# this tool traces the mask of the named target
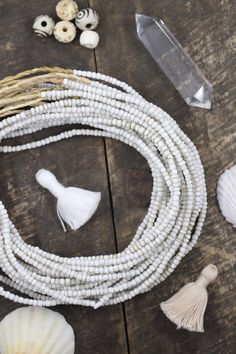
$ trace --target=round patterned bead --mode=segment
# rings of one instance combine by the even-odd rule
[[[76,2],[72,0],[62,0],[58,2],[56,6],[56,11],[57,15],[61,20],[65,20],[70,21],[74,19],[77,15],[79,10],[78,11],[78,6]]]
[[[73,23],[72,23],[68,21],[60,21],[56,23],[54,30],[54,35],[57,40],[62,43],[68,43],[74,40],[74,39],[76,35],[76,29]]]
[[[96,28],[98,24],[99,20],[99,18],[98,14],[95,10],[88,8],[87,8],[79,11],[76,17],[75,22],[76,26],[82,31],[88,30],[92,30]]]
[[[94,31],[86,30],[87,31],[83,31],[80,36],[80,44],[85,47],[91,49],[92,49],[96,48],[99,42],[99,37],[98,33]]]
[[[47,15],[41,15],[36,18],[33,24],[33,29],[36,34],[41,37],[46,37],[52,35],[54,28],[55,24],[52,18]]]

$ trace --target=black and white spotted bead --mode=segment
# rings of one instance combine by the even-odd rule
[[[55,25],[55,24],[52,18],[47,15],[39,15],[35,20],[33,24],[33,29],[37,36],[44,37],[46,37],[52,35]]]
[[[98,13],[94,10],[90,8],[86,8],[79,11],[77,17],[76,15],[75,23],[78,28],[82,31],[87,30],[92,30],[96,28],[98,24],[99,20],[99,18]]]

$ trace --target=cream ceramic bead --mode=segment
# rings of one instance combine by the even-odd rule
[[[54,30],[54,35],[57,40],[62,43],[68,43],[74,40],[74,39],[76,35],[76,28],[73,23],[72,23],[68,21],[58,21],[60,22],[56,23]]]
[[[52,18],[47,15],[41,15],[36,18],[33,24],[33,29],[36,34],[41,37],[46,37],[52,35],[54,28],[55,24]]]
[[[78,6],[76,2],[72,0],[62,0],[58,2],[56,6],[56,12],[58,17],[62,20],[67,20],[69,21],[74,19],[77,15],[79,10],[78,11]]]
[[[83,31],[80,36],[80,44],[85,47],[91,49],[92,49],[96,48],[99,42],[99,36],[97,32],[89,30],[85,30],[87,31]]]
[[[92,30],[96,28],[98,24],[99,20],[99,18],[98,14],[95,10],[88,8],[80,10],[76,17],[75,22],[76,26],[82,31],[87,30]]]

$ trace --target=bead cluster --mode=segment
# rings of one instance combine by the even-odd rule
[[[61,20],[55,24],[54,20],[47,15],[38,16],[35,20],[33,24],[33,29],[37,36],[44,37],[51,36],[53,33],[58,42],[67,43],[71,42],[75,39],[76,35],[76,27],[82,32],[80,36],[80,44],[85,47],[92,49],[96,48],[99,42],[99,36],[97,32],[93,31],[98,25],[99,21],[99,17],[96,11],[90,8],[83,9],[79,11],[77,3],[73,0],[60,0],[56,6],[56,11],[57,15]],[[75,25],[71,21],[75,19]]]
[[[0,286],[0,295],[19,303],[41,306],[52,306],[60,304],[76,304],[95,307],[116,304],[132,298],[153,288],[173,272],[183,258],[195,245],[200,234],[205,217],[207,204],[204,171],[196,148],[171,117],[161,109],[143,98],[127,84],[110,77],[97,73],[74,70],[72,74],[64,74],[61,84],[49,84],[44,74],[45,82],[41,82],[39,95],[44,101],[29,109],[4,119],[0,123],[0,140],[21,136],[55,126],[81,124],[92,128],[73,128],[60,134],[21,145],[0,145],[0,151],[5,153],[32,149],[75,136],[85,135],[107,137],[119,140],[133,147],[146,158],[152,172],[153,182],[150,204],[146,215],[127,248],[118,254],[84,257],[65,258],[49,253],[25,243],[9,217],[5,206],[0,201],[0,267],[5,275],[0,275],[0,282],[26,295],[25,297],[9,292]],[[23,86],[17,85],[18,91]],[[32,89],[35,91],[35,80]]]

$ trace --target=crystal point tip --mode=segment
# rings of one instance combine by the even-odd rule
[[[211,108],[212,102],[212,86],[209,81],[206,86],[206,84],[205,84],[190,98],[186,99],[186,101],[189,105],[202,108],[209,109]]]
[[[212,86],[178,41],[160,18],[152,17],[137,13],[135,16],[137,33],[140,40],[150,54],[166,75],[175,87],[186,103],[190,105],[208,109],[211,109],[212,91]]]
[[[139,37],[141,36],[144,30],[145,25],[146,25],[152,21],[153,19],[153,17],[151,17],[141,14],[136,13],[135,16],[136,25],[137,33]]]

